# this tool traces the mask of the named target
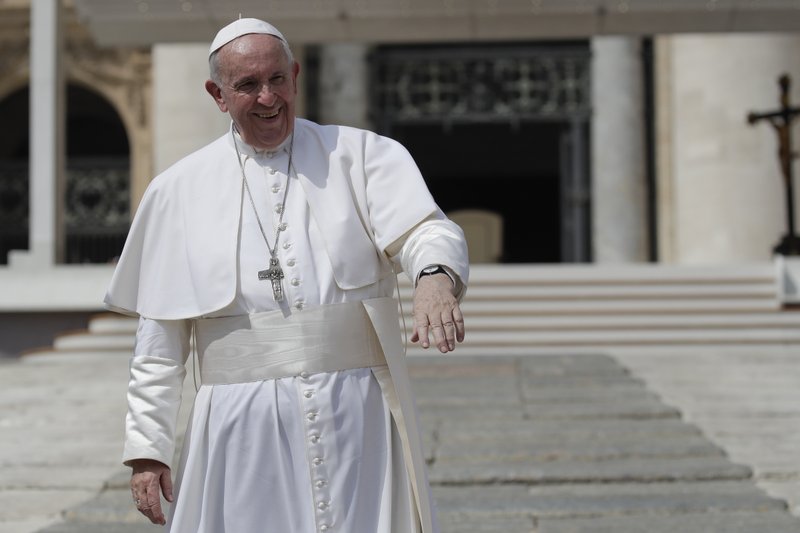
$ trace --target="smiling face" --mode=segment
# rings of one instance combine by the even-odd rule
[[[216,80],[207,80],[206,89],[214,99],[221,111],[229,113],[244,141],[256,149],[275,150],[293,131],[299,65],[290,59],[280,40],[274,36],[261,34],[249,34],[238,38],[221,48],[216,59],[218,66]]]

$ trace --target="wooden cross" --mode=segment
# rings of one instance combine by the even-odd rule
[[[790,107],[789,100],[790,79],[787,74],[783,74],[778,81],[781,90],[780,99],[781,109],[760,113],[749,112],[747,119],[751,125],[763,120],[768,120],[776,131],[779,142],[779,149],[778,153],[784,184],[786,201],[787,233],[773,249],[775,253],[783,255],[800,255],[800,240],[795,232],[794,195],[792,163],[797,154],[792,152],[791,126],[794,119],[800,112],[800,107]]]
[[[284,278],[284,274],[277,258],[271,258],[269,268],[258,272],[258,280],[270,280],[272,284],[272,288],[275,301],[279,302],[283,300],[283,292],[281,280]]]

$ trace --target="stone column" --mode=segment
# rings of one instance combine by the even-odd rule
[[[48,267],[63,259],[64,253],[63,222],[63,202],[65,147],[65,88],[60,56],[63,49],[62,14],[61,0],[38,0],[31,3],[30,145],[29,181],[30,185],[29,230],[29,252],[13,252],[10,258],[12,265],[21,263],[26,267]]]
[[[152,50],[153,72],[153,148],[155,173],[161,172],[174,163],[227,132],[230,125],[230,116],[220,111],[203,86],[209,77],[208,56],[208,44],[182,44],[156,44]]]
[[[319,84],[319,121],[324,124],[339,124],[369,129],[368,102],[368,83],[367,46],[362,44],[351,44],[330,44],[322,47],[320,61]]]
[[[643,76],[640,39],[631,37],[602,36],[592,39],[592,100],[593,104],[592,131],[592,209],[593,255],[596,263],[621,263],[646,261],[648,257],[648,226],[647,222],[643,93]]]

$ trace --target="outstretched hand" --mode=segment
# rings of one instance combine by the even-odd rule
[[[414,327],[410,342],[419,342],[422,347],[426,349],[431,345],[429,336],[432,332],[434,343],[443,354],[455,349],[456,341],[460,343],[464,340],[465,332],[464,321],[457,298],[453,295],[453,283],[448,275],[441,273],[421,277],[418,281],[413,297],[413,311]]]
[[[166,521],[162,508],[160,496],[162,492],[168,502],[174,501],[170,468],[159,461],[147,459],[138,459],[130,462],[132,468],[131,489],[134,503],[139,511],[143,514],[154,524],[164,525]]]

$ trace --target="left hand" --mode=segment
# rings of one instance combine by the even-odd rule
[[[419,342],[422,347],[426,349],[430,346],[429,332],[433,334],[434,342],[442,353],[446,353],[455,349],[456,341],[463,342],[465,335],[464,321],[458,302],[452,291],[454,285],[448,275],[441,273],[421,277],[418,281],[413,297],[413,311],[414,327],[410,342]]]

